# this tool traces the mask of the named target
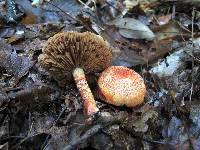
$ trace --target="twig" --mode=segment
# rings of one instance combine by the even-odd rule
[[[106,1],[106,4],[113,8],[118,12],[119,12],[121,11],[110,3],[111,2]]]
[[[58,9],[66,15],[73,20],[77,22],[79,22],[79,20],[78,20],[72,16],[68,13],[63,10],[59,7],[52,3],[48,1],[46,1],[47,3]]]
[[[70,18],[78,23],[79,23],[88,30],[93,32],[97,34],[98,34],[95,30],[85,25],[84,24],[80,19],[76,19],[76,18],[70,15],[70,14],[63,10],[59,7],[52,3],[48,1],[47,2],[47,3],[53,6],[58,9]]]
[[[24,136],[10,136],[4,137],[2,136],[0,140],[0,142],[7,141],[13,138],[16,139],[14,138],[23,139],[26,137]]]
[[[78,138],[74,141],[70,142],[67,146],[62,149],[63,150],[72,150],[74,149],[80,144],[86,140],[93,136],[99,132],[103,129],[109,126],[114,124],[118,124],[122,122],[123,122],[123,120],[127,117],[123,115],[118,115],[120,116],[109,118],[111,119],[100,117],[99,120],[96,121],[99,122],[99,123],[95,125],[85,132],[82,136]]]
[[[52,90],[51,87],[40,85],[35,85],[31,87],[26,89],[20,88],[14,88],[12,92],[12,89],[9,89],[8,92],[4,92],[8,89],[1,89],[0,92],[0,107],[1,107],[8,104],[15,104],[14,102],[19,100],[22,104],[29,104],[41,102],[44,103],[48,101],[47,96],[48,98],[48,94],[51,94],[53,92],[53,88]],[[42,100],[44,101],[41,101]]]
[[[17,20],[24,15],[24,13],[16,11],[18,10],[18,9],[16,5],[16,4],[15,0],[6,0],[6,4],[7,12],[6,19],[8,23],[16,23]]]
[[[193,58],[195,62],[199,63],[200,65],[200,59],[197,58],[191,54],[186,51],[185,53]]]
[[[34,134],[30,136],[23,137],[23,139],[15,145],[10,148],[10,150],[20,149],[19,148],[19,146],[27,141],[31,140],[29,139],[31,138],[38,135],[45,134],[47,133],[37,133],[39,134]],[[44,142],[47,142],[48,139],[46,139],[50,137],[49,133],[46,137]],[[42,147],[44,144],[43,142],[43,144]]]
[[[166,144],[172,145],[172,143],[161,141],[152,140],[142,137],[135,135],[135,134],[130,128],[124,127],[121,129],[124,130],[124,131],[129,133],[133,138],[137,139],[141,139],[141,140],[151,144],[157,144],[168,145]]]
[[[65,107],[63,107],[61,113],[60,111],[59,115],[53,122],[47,129],[49,129],[56,124],[63,114],[67,108]]]
[[[75,141],[72,142],[67,146],[62,150],[72,150],[73,149],[78,145],[89,138],[97,133],[102,129],[103,129],[103,126],[101,125],[96,125],[91,128],[82,136]]]
[[[91,11],[94,12],[92,9],[93,8],[91,8],[87,5],[81,0],[78,0],[80,3]]]
[[[192,46],[191,44],[192,48],[192,56],[194,56],[194,41],[193,43],[194,37],[194,20],[195,14],[195,10],[193,7],[192,16],[192,36],[191,34],[192,38]],[[190,94],[190,101],[191,101],[193,93],[193,87],[194,83],[193,85],[194,77],[194,57],[192,57],[192,82]]]
[[[186,134],[187,134],[189,143],[191,147],[191,150],[194,150],[195,149],[192,141],[191,140],[191,136],[189,131],[188,126],[185,120],[183,115],[182,115],[180,110],[176,101],[175,94],[171,89],[170,94],[171,95],[173,102],[174,100],[174,102],[176,109],[177,112],[180,116],[180,118],[183,122],[183,124],[185,128]]]

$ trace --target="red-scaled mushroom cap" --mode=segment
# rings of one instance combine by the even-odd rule
[[[141,76],[137,73],[131,69],[121,66],[112,66],[103,71],[98,81],[99,88],[101,93],[104,97],[104,99],[102,99],[108,103],[118,106],[120,106],[125,105],[129,107],[133,107],[142,104],[144,101],[146,90],[144,82]]]

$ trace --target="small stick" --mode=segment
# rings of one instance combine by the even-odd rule
[[[96,125],[94,126],[87,131],[86,132],[86,133],[75,141],[72,142],[63,149],[64,150],[71,150],[75,148],[77,146],[84,141],[88,139],[92,136],[99,132],[102,128],[103,130],[103,126],[101,125]]]
[[[192,36],[191,34],[192,40],[192,56],[194,56],[194,20],[195,14],[195,10],[193,7],[192,16]],[[190,98],[189,99],[191,103],[193,92],[194,78],[194,57],[192,57],[192,75],[191,73],[192,79],[192,83],[190,93]]]
[[[74,141],[70,142],[67,146],[62,149],[63,150],[72,150],[74,149],[80,144],[84,141],[88,139],[96,134],[106,127],[107,127],[114,124],[118,124],[122,123],[127,116],[125,115],[119,114],[118,116],[110,118],[106,117],[100,117],[97,121],[98,124],[95,125],[85,132],[86,133],[82,135],[82,136],[78,138]]]

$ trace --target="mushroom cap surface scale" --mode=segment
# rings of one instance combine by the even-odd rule
[[[38,59],[39,64],[44,68],[50,72],[57,81],[69,78],[71,79],[71,74],[73,70],[74,69],[78,67],[82,68],[86,74],[91,73],[98,72],[106,68],[111,64],[112,58],[112,54],[107,42],[103,40],[103,38],[92,33],[88,32],[81,33],[73,31],[68,31],[70,32],[64,32],[56,34],[53,37],[49,38],[42,50],[43,54],[40,55]]]
[[[133,70],[122,66],[112,66],[103,71],[99,79],[98,80],[99,89],[104,98],[102,99],[106,102],[117,106],[121,106],[125,105],[129,107],[133,107],[142,104],[144,101],[145,94],[146,92],[146,88],[143,80],[141,76]]]

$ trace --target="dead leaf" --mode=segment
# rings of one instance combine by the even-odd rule
[[[159,4],[158,0],[125,0],[124,3],[126,7],[126,9],[131,10],[129,9],[134,9],[135,7],[135,6],[139,5],[139,8],[140,6],[142,10],[146,13],[148,13],[148,11],[152,11],[153,8]]]
[[[168,139],[168,143],[169,141],[173,147],[174,146],[175,149],[181,149],[185,150],[192,149],[198,150],[200,146],[199,145],[200,141],[198,137],[200,136],[195,137],[195,134],[198,134],[199,130],[200,129],[196,129],[196,126],[192,125],[190,127],[186,126],[183,126],[186,124],[178,118],[174,116],[173,116],[170,121],[169,124],[165,124],[167,125],[167,128],[163,128],[162,130],[162,134],[164,138]],[[186,132],[189,131],[189,133]],[[189,129],[186,129],[187,128]]]
[[[0,28],[0,38],[7,38],[13,36],[15,33],[15,29],[11,27],[4,27]]]
[[[27,139],[22,139],[19,143],[19,145],[27,149],[29,149],[30,146],[30,144],[33,149],[43,149],[44,147],[48,142],[51,138],[51,135],[46,133],[39,133],[34,135],[33,135],[26,138]]]
[[[149,29],[150,28],[138,20],[131,18],[119,18],[112,21],[107,24],[109,25],[113,25],[117,27],[118,29],[119,27],[119,32],[123,37],[137,39],[145,39],[151,41],[153,40],[155,36],[153,32]]]
[[[5,143],[2,145],[0,145],[0,150],[8,150],[8,143],[9,142]]]
[[[160,16],[158,19],[158,24],[160,25],[164,25],[168,23],[169,23],[169,22],[172,18],[172,14],[167,14],[169,15]]]
[[[152,72],[156,74],[160,77],[170,77],[182,67],[184,66],[184,62],[182,61],[181,61],[185,56],[186,55],[183,50],[178,50],[180,51],[175,52],[169,56],[166,57],[165,61],[158,62],[151,70]]]
[[[143,51],[144,60],[147,60],[147,63],[152,63],[162,58],[168,53],[174,49],[173,47],[173,43],[176,41],[182,41],[185,39],[190,37],[191,36],[191,32],[190,34],[189,31],[184,30],[178,23],[174,21],[170,21],[169,23],[158,27],[154,29],[155,35],[155,39],[148,51]]]
[[[25,25],[32,24],[36,24],[38,20],[38,17],[36,15],[31,12],[27,12],[25,18],[24,16],[20,22],[21,23]]]
[[[0,67],[6,69],[7,73],[13,75],[13,83],[11,83],[13,86],[17,84],[21,77],[22,77],[27,74],[29,70],[34,64],[34,62],[29,57],[25,56],[18,56],[18,55],[13,47],[5,42],[5,40],[1,39],[0,40]]]
[[[47,40],[42,40],[39,38],[34,38],[36,39],[28,40],[28,39],[19,43],[16,43],[15,45],[16,49],[24,51],[24,52],[30,56],[34,55],[32,54],[39,51],[40,51],[44,45],[46,41]]]
[[[125,5],[127,10],[128,9],[129,10],[138,5],[140,3],[136,0],[126,0],[123,2]]]
[[[175,21],[170,21],[169,23],[158,27],[154,29],[154,31],[156,35],[156,37],[155,37],[157,41],[165,40],[176,39],[183,39],[183,37],[191,37],[191,33],[188,33],[190,32],[185,30]]]
[[[150,124],[155,124],[156,121],[158,117],[158,112],[157,112],[149,105],[147,104],[145,105],[135,112],[138,114],[141,114],[139,115],[133,115],[133,116],[128,118],[127,122],[124,124],[128,125],[126,127],[135,131],[136,132],[140,132],[145,133],[147,132],[149,128],[149,124],[152,125]]]
[[[135,66],[141,64],[145,64],[145,62],[142,56],[137,54],[134,50],[125,49],[122,51],[118,51],[120,52],[115,51],[113,52],[116,56],[113,57],[113,64],[116,65],[130,67]]]
[[[149,124],[148,122],[150,119],[152,124],[153,123],[157,120],[155,119],[158,118],[158,112],[156,112],[156,111],[152,109],[152,107],[147,104],[145,105],[138,110],[137,109],[137,113],[141,113],[141,116],[136,119],[132,124],[132,128],[133,127],[135,132],[143,132],[143,133],[147,132],[149,128]]]
[[[5,105],[9,104],[13,106],[16,106],[16,103],[20,103],[22,105],[29,105],[39,103],[46,103],[49,101],[53,100],[53,95],[55,91],[50,87],[45,85],[33,85],[30,87],[26,88],[20,87],[22,88],[12,88],[10,89],[4,88],[0,90],[0,107],[4,106]]]
[[[123,37],[112,27],[110,28],[108,30],[108,28],[102,32],[103,37],[114,47],[112,50],[113,60],[113,64],[116,65],[120,65],[128,67],[135,66],[141,64],[145,64],[146,62],[143,57],[141,52],[145,46],[140,44],[136,42],[131,42],[127,40],[127,39]]]

